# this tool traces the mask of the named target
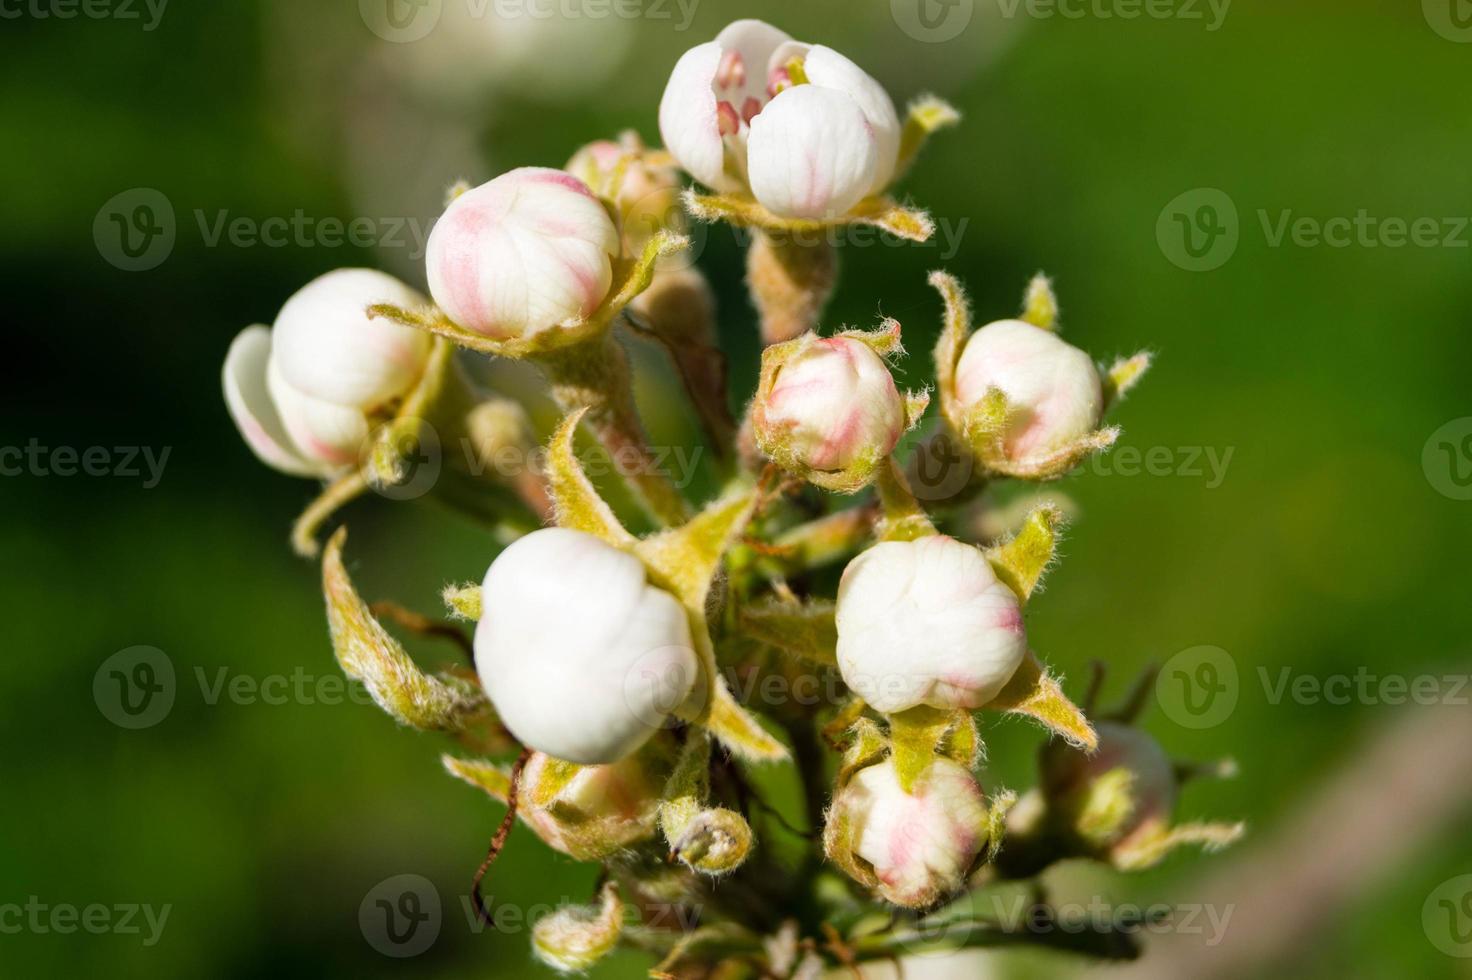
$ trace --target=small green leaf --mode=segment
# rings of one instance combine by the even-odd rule
[[[620,523],[609,506],[598,494],[575,455],[574,438],[579,423],[587,410],[581,409],[566,416],[550,439],[548,457],[550,490],[555,503],[557,526],[589,533],[618,548],[631,551],[636,541]]]
[[[947,103],[933,95],[927,94],[919,97],[909,104],[902,132],[895,174],[897,178],[908,170],[931,135],[938,131],[959,124],[962,115]]]
[[[1019,531],[1011,540],[997,547],[987,550],[986,555],[998,577],[1010,587],[1023,603],[1028,600],[1046,571],[1055,558],[1059,531],[1063,524],[1063,512],[1053,504],[1043,504],[1032,511]]]
[[[482,587],[475,583],[449,584],[442,590],[441,597],[449,612],[451,618],[470,621],[478,621],[482,615]]]
[[[608,882],[601,888],[599,905],[572,905],[564,906],[538,920],[532,929],[532,950],[537,959],[561,973],[583,973],[616,948],[623,929],[624,908],[615,882]]]
[[[1188,844],[1200,845],[1207,853],[1217,852],[1235,843],[1245,835],[1246,825],[1240,822],[1235,824],[1215,823],[1187,823],[1168,828],[1161,827],[1158,832],[1146,836],[1124,848],[1116,848],[1111,855],[1111,863],[1121,871],[1139,871],[1158,865],[1171,851]]]
[[[1057,327],[1058,303],[1049,278],[1040,272],[1030,281],[1026,291],[1021,319],[1042,329],[1053,331]]]
[[[1106,408],[1121,400],[1142,378],[1151,366],[1153,358],[1149,352],[1140,352],[1130,357],[1117,360],[1106,372],[1104,387],[1104,404]]]
[[[442,763],[447,772],[465,782],[482,790],[501,803],[508,803],[511,781],[508,769],[488,760],[461,758],[446,754],[441,757]]]
[[[1072,744],[1092,752],[1097,746],[1097,735],[1085,715],[1063,692],[1059,682],[1048,673],[1033,652],[1029,651],[1013,677],[998,695],[985,708],[1031,717]]]
[[[469,716],[485,708],[487,702],[478,688],[455,677],[436,678],[423,673],[394,638],[382,627],[356,592],[342,562],[341,553],[347,531],[340,527],[330,540],[323,558],[323,588],[326,600],[328,621],[335,653],[345,673],[363,682],[375,702],[399,722],[423,730],[462,731]]]

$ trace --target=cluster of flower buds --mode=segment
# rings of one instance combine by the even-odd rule
[[[1005,533],[976,535],[981,485],[1000,478],[1053,479],[1116,438],[1100,419],[1149,366],[1143,354],[1104,370],[1056,334],[1057,304],[1047,279],[1033,280],[1021,317],[973,329],[961,284],[941,271],[930,276],[947,309],[935,357],[942,432],[974,458],[977,479],[922,505],[906,481],[903,441],[929,407],[930,392],[904,393],[894,378],[901,326],[819,332],[822,307],[837,278],[830,229],[862,222],[917,241],[932,233],[929,218],[886,197],[929,133],[958,119],[944,103],[921,97],[902,120],[885,89],[844,55],[746,19],[678,59],[658,111],[664,150],[628,134],[583,145],[561,170],[527,166],[453,192],[427,244],[428,298],[383,273],[346,269],[323,276],[288,301],[272,329],[251,326],[231,346],[224,369],[225,402],[255,454],[278,470],[331,482],[297,525],[297,549],[310,553],[318,525],[364,487],[404,480],[413,443],[430,423],[471,446],[482,463],[539,442],[527,408],[503,395],[475,391],[458,372],[455,350],[531,362],[543,372],[562,419],[545,443],[545,469],[501,482],[541,524],[501,524],[481,582],[446,588],[451,618],[475,622],[473,635],[398,606],[363,602],[344,565],[345,527],[331,535],[321,561],[329,631],[339,664],[400,725],[452,735],[465,751],[443,756],[446,770],[507,806],[481,877],[519,819],[553,850],[605,868],[592,903],[563,907],[534,926],[533,953],[557,971],[582,972],[621,943],[662,955],[653,975],[717,975],[721,960],[774,977],[804,977],[910,952],[930,910],[996,878],[1029,878],[1063,857],[1088,857],[1127,870],[1148,866],[1185,841],[1224,846],[1241,827],[1170,822],[1184,768],[1132,724],[1135,708],[1092,719],[1092,692],[1080,708],[1029,642],[1028,603],[1055,559],[1064,513],[1046,502],[1008,519]],[[688,216],[756,229],[746,268],[764,342],[760,378],[739,428],[731,416],[709,285],[683,256]],[[719,491],[690,501],[657,463],[639,415],[624,338],[651,337],[666,347],[718,459]],[[1047,731],[1039,785],[1019,799],[984,774],[983,711],[1026,717]],[[737,698],[729,679],[792,680],[831,681],[833,697],[818,705]],[[387,627],[460,641],[472,664],[427,672]],[[765,798],[758,766],[793,767],[803,790],[803,829]],[[620,462],[626,497],[596,487],[574,451],[583,430]],[[765,846],[779,833],[816,848],[843,877]],[[1016,941],[957,906],[951,914],[968,941]],[[456,486],[454,501],[481,500],[496,521],[508,498]],[[689,912],[678,931],[654,924],[659,907]],[[640,506],[643,524],[629,524],[610,500]],[[827,924],[822,936],[799,933],[817,912]],[[682,170],[714,193],[682,189]]]

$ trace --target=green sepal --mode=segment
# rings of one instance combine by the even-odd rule
[[[1049,674],[1032,651],[1028,651],[1017,671],[995,698],[983,707],[1026,716],[1040,722],[1047,728],[1070,743],[1091,752],[1097,747],[1097,734],[1085,715],[1063,692],[1059,681]]]
[[[357,593],[340,557],[347,532],[345,527],[337,529],[324,552],[322,578],[329,628],[336,657],[347,675],[362,682],[375,702],[398,722],[421,730],[462,731],[468,719],[489,705],[477,686],[453,676],[432,677],[420,670],[401,645],[381,625]]]
[[[953,726],[953,711],[922,705],[888,715],[891,751],[900,787],[907,793],[913,792],[916,782],[935,760],[943,740]]]
[[[1012,539],[985,552],[987,558],[999,578],[1008,585],[1023,603],[1028,600],[1056,556],[1059,534],[1064,521],[1062,510],[1051,504],[1043,504],[1030,513],[1022,527]]]

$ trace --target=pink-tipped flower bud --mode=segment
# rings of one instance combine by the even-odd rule
[[[386,415],[417,383],[428,360],[432,341],[426,333],[382,319],[369,319],[366,309],[379,302],[410,307],[424,304],[424,297],[393,277],[368,269],[339,269],[313,280],[286,301],[272,329],[259,325],[248,328],[233,341],[224,365],[223,384],[227,407],[250,447],[265,464],[294,475],[327,477],[355,465],[372,424]]]
[[[976,331],[969,339],[956,368],[956,393],[959,404],[968,409],[980,404],[990,388],[997,388],[1005,395],[1010,414],[1002,445],[1009,459],[1022,460],[1043,455],[1066,446],[1088,434],[1098,425],[1103,408],[1103,393],[1098,369],[1086,353],[1060,339],[1054,332],[1020,320],[996,321]]]
[[[599,139],[580,148],[567,163],[565,170],[614,203],[619,214],[625,250],[631,254],[638,254],[653,235],[662,230],[681,230],[686,222],[680,198],[682,187],[678,172],[672,165],[651,162],[648,152],[633,133],[624,135],[621,142]]]
[[[1078,830],[1101,848],[1128,847],[1133,841],[1158,831],[1169,825],[1179,789],[1173,765],[1160,744],[1143,730],[1127,724],[1106,721],[1097,723],[1098,749],[1091,756],[1070,747],[1060,747],[1048,774],[1049,795],[1058,807],[1075,818]]]
[[[858,555],[845,569],[838,590],[836,611],[838,664],[846,684],[879,712],[893,713],[919,706],[976,709],[990,702],[1015,673],[1028,649],[1018,597],[998,577],[979,549],[939,534],[911,541],[885,541]]]
[[[796,346],[764,383],[753,406],[752,421],[759,447],[770,457],[782,463],[796,462],[796,468],[836,474],[857,464],[883,459],[892,451],[906,428],[906,406],[883,359],[866,342],[843,336],[819,339],[810,335],[795,342]],[[785,356],[774,348],[769,348],[768,357]]]
[[[878,893],[893,904],[913,908],[929,906],[963,887],[987,839],[987,809],[982,789],[967,768],[953,761],[938,757],[916,780],[911,793],[903,791],[893,759],[859,770],[837,794],[828,819],[847,822],[845,837],[854,855],[872,867]]]
[[[677,63],[662,98],[658,120],[664,142],[681,166],[702,183],[722,192],[750,191],[766,209],[785,217],[825,220],[841,216],[866,196],[882,191],[894,177],[902,129],[894,105],[882,86],[846,57],[826,47],[800,43],[761,20],[734,21],[713,41],[688,50]]]
[[[523,744],[565,761],[590,765],[618,762],[640,747],[693,695],[700,670],[685,610],[671,594],[648,584],[645,567],[638,559],[585,532],[548,527],[520,538],[498,556],[487,571],[482,588],[483,613],[474,638],[476,667],[483,686],[505,725]]]
[[[523,166],[456,197],[434,227],[427,245],[427,273],[432,299],[453,321],[468,329],[498,340],[526,338],[587,318],[600,306],[611,286],[613,257],[620,253],[618,233],[604,206],[584,183],[564,171]]]

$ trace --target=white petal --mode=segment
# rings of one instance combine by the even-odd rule
[[[437,304],[459,324],[493,338],[527,337],[592,313],[607,294],[612,280],[611,258],[620,251],[617,230],[603,205],[581,181],[560,170],[526,166],[509,172],[456,198],[435,226],[429,238],[427,268],[431,292]]]
[[[368,435],[368,423],[361,410],[313,398],[299,391],[286,380],[276,357],[272,357],[267,369],[268,388],[287,432],[300,453],[326,471],[340,471],[356,464]]]
[[[389,303],[410,308],[425,305],[425,297],[393,277],[371,269],[339,269],[317,278],[293,295],[278,314],[273,333],[275,357],[286,380],[298,391],[312,398],[366,410],[405,393],[420,376],[430,349],[431,338],[423,332],[382,319],[369,320],[364,311],[374,303]]]
[[[724,52],[731,52],[740,58],[744,74],[740,84],[728,88],[724,96],[739,110],[746,98],[754,98],[761,102],[767,101],[767,73],[776,51],[793,42],[791,37],[779,29],[759,19],[743,19],[732,22],[717,35],[716,42]]]
[[[676,63],[661,99],[658,115],[658,123],[663,143],[682,168],[698,181],[715,190],[728,192],[739,189],[740,183],[726,174],[724,162],[725,148],[719,129],[717,114],[717,99],[712,88],[712,82],[722,55],[722,49],[717,42],[708,42],[688,50]]]
[[[878,148],[874,132],[855,100],[842,92],[813,85],[799,85],[778,94],[752,122],[748,146],[749,181],[754,195],[766,208],[781,216],[812,219],[831,219],[848,211],[870,191],[878,166]]]
[[[323,468],[306,460],[296,451],[281,421],[267,387],[267,370],[271,349],[271,332],[265,325],[254,325],[242,331],[231,344],[223,367],[222,382],[227,408],[245,440],[256,456],[268,466],[294,476],[321,476]]]
[[[842,54],[821,45],[813,45],[804,59],[804,70],[811,84],[844,92],[855,101],[872,127],[877,145],[877,168],[867,193],[878,193],[888,185],[893,176],[898,154],[902,129],[894,103],[881,84]]]

